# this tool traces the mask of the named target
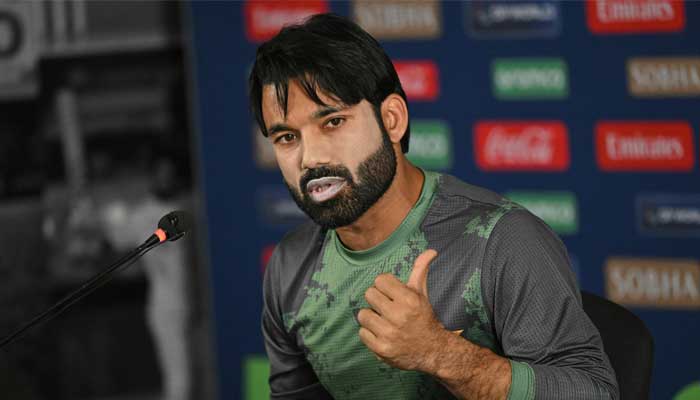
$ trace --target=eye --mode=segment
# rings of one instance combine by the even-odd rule
[[[335,117],[330,119],[325,123],[325,127],[330,128],[336,128],[340,126],[345,122],[345,118],[341,117]]]
[[[281,134],[275,138],[274,143],[284,144],[288,144],[292,142],[296,139],[296,135],[292,133],[283,133],[285,134]]]

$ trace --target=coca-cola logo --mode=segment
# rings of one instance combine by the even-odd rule
[[[494,170],[515,171],[519,170],[542,171],[562,171],[568,168],[570,161],[567,132],[564,124],[557,121],[523,122],[497,122],[485,121],[477,123],[474,130],[475,134],[475,158],[479,167],[483,170],[490,171]]]
[[[692,169],[694,164],[693,143],[691,128],[686,122],[672,122],[641,121],[637,122],[599,122],[596,126],[596,137],[597,159],[600,169],[608,171],[688,171]]]
[[[409,100],[430,101],[437,99],[439,92],[439,71],[437,66],[433,61],[425,60],[419,61],[395,61],[394,65],[400,80],[402,86]]]
[[[682,0],[593,0],[586,3],[587,19],[589,28],[592,32],[600,34],[615,33],[660,32],[671,32],[683,30],[685,23],[685,15],[684,4]]]
[[[288,2],[275,1],[273,2],[253,1],[249,0],[245,3],[244,8],[246,35],[249,40],[255,42],[260,42],[270,39],[276,35],[283,26],[291,24],[297,23],[314,14],[328,12],[329,10],[328,3],[324,0],[312,0]]]

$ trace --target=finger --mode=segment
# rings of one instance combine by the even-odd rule
[[[379,346],[379,339],[369,330],[363,327],[361,327],[358,333],[361,340],[367,347],[371,351],[375,354],[375,356],[378,360],[382,361],[378,354]]]
[[[375,278],[374,285],[380,292],[390,299],[393,300],[399,297],[403,294],[402,292],[406,290],[406,286],[395,276],[392,274],[386,273],[380,275]]]
[[[392,311],[392,300],[385,295],[379,290],[376,287],[372,286],[365,291],[365,298],[374,311],[383,316],[390,315]]]
[[[391,328],[391,325],[374,311],[375,310],[369,309],[361,309],[358,314],[357,318],[360,325],[365,328],[369,330],[376,336],[380,337]]]
[[[407,286],[417,291],[427,297],[428,296],[427,283],[427,279],[430,263],[434,260],[437,255],[436,251],[432,249],[428,249],[419,255],[414,262],[413,268],[409,277],[407,284]]]

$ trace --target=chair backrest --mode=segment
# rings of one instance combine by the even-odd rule
[[[654,346],[652,336],[644,322],[631,312],[618,304],[593,294],[582,291],[583,309],[600,332],[603,342],[605,351],[609,358],[617,377],[621,399],[649,399]]]

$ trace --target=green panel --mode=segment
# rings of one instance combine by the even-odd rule
[[[685,387],[674,396],[672,400],[700,400],[700,382],[695,382]]]
[[[259,355],[253,355],[247,357],[244,361],[243,369],[244,397],[245,400],[269,400],[270,394],[268,379],[270,371],[269,361],[265,356]]]
[[[506,197],[524,207],[543,220],[556,232],[560,234],[575,234],[578,230],[577,200],[575,194],[571,192],[545,191],[540,192],[536,191],[528,192],[522,191],[505,193]]]
[[[446,170],[451,168],[452,164],[452,147],[450,130],[448,126],[445,122],[436,120],[419,120],[415,121],[411,121],[411,134],[409,146],[408,159],[416,165],[422,168],[436,170]]]
[[[494,96],[499,99],[510,100],[545,99],[560,99],[565,98],[569,95],[567,66],[564,60],[559,58],[511,58],[507,59],[495,59],[492,63],[492,85]]]

